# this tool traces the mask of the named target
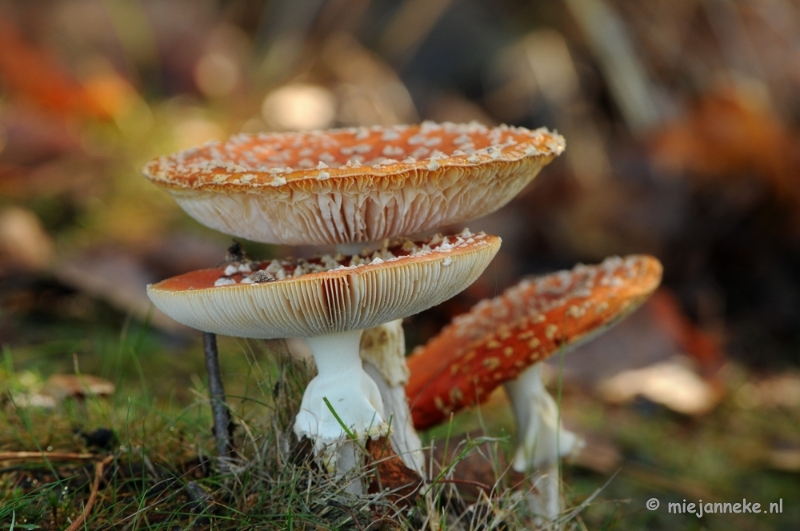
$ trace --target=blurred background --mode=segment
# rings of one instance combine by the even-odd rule
[[[231,239],[196,224],[138,172],[148,159],[236,133],[438,121],[498,123],[555,129],[567,138],[567,149],[509,206],[468,226],[502,236],[503,248],[486,274],[462,295],[407,322],[409,346],[425,341],[454,316],[526,276],[598,261],[607,256],[649,252],[666,267],[663,288],[631,319],[588,347],[552,361],[554,379],[562,384],[565,423],[588,439],[587,449],[566,470],[567,487],[577,503],[621,469],[584,517],[590,529],[612,522],[620,528],[697,529],[723,522],[727,529],[788,529],[800,519],[800,507],[785,503],[800,498],[800,99],[800,3],[795,0],[548,0],[271,0],[22,0],[0,2],[0,342],[5,350],[6,368],[40,381],[80,366],[127,386],[127,373],[108,374],[107,351],[119,352],[136,330],[138,353],[155,393],[165,389],[188,401],[192,378],[204,377],[198,336],[152,310],[144,290],[146,283],[220,262]],[[785,515],[694,518],[644,510],[644,501],[654,495],[666,500],[734,501],[742,497],[784,498]],[[483,410],[489,430],[506,430],[509,417],[500,395]],[[249,253],[265,257],[305,252],[244,243]],[[464,419],[464,430],[479,427],[474,418]],[[234,359],[237,344],[222,345]]]

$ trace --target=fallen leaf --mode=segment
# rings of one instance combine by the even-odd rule
[[[88,396],[109,396],[115,392],[115,385],[109,381],[96,376],[85,374],[76,375],[74,374],[54,374],[47,379],[42,392],[53,397],[60,402],[68,398],[84,398]]]
[[[10,268],[14,269],[35,270],[43,269],[52,261],[55,251],[54,244],[51,238],[44,229],[38,217],[32,212],[26,209],[18,207],[10,207],[0,211],[0,271]]]
[[[685,359],[676,357],[670,360],[653,364],[647,367],[620,372],[598,385],[598,392],[603,399],[612,403],[628,403],[638,397],[642,397],[680,413],[688,415],[700,415],[710,412],[720,399],[713,387],[692,370]]]
[[[389,491],[386,497],[399,507],[407,508],[413,506],[419,494],[419,489],[422,484],[422,479],[417,472],[406,466],[402,460],[393,450],[387,436],[378,439],[366,441],[366,447],[372,461],[375,465],[375,472],[368,486],[368,493],[374,494],[384,491]]]
[[[108,119],[109,115],[90,92],[85,89],[69,72],[60,66],[51,52],[37,46],[23,38],[15,26],[8,21],[0,19],[0,78],[8,92],[17,98],[30,102],[55,114],[66,116],[100,119]]]

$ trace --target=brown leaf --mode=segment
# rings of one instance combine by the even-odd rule
[[[800,197],[796,155],[796,133],[786,128],[763,99],[733,87],[723,86],[711,90],[698,100],[683,119],[663,127],[654,138],[652,149],[656,163],[665,169],[675,171],[687,171],[694,175],[726,180],[744,176],[754,173],[771,184],[779,196],[800,202]]]
[[[61,67],[50,51],[36,46],[24,38],[13,24],[4,19],[0,19],[0,79],[8,92],[18,99],[26,101],[57,115],[101,119],[109,119],[108,113],[95,99],[94,95],[89,92],[66,70]]]
[[[54,243],[51,238],[46,232],[37,216],[32,212],[26,209],[17,207],[10,207],[0,211],[0,270],[7,268],[29,270],[37,270],[46,267],[52,261],[55,251]]]
[[[422,479],[416,472],[405,465],[402,460],[393,450],[388,437],[383,437],[376,440],[368,440],[366,446],[371,461],[374,465],[375,472],[368,486],[368,493],[373,494],[383,491],[390,491],[386,498],[399,507],[405,508],[410,507],[414,504],[419,493],[419,489],[422,484]]]
[[[90,395],[99,396],[107,396],[113,394],[115,390],[115,385],[111,382],[96,376],[84,374],[79,375],[71,374],[54,374],[46,380],[43,392],[59,400],[63,400],[67,398],[83,398]]]

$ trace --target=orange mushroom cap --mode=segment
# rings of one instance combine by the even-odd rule
[[[623,258],[615,257],[593,266],[579,265],[573,269],[523,281],[496,298],[479,303],[467,313],[458,317],[423,347],[419,347],[407,360],[411,375],[406,391],[411,406],[414,425],[418,429],[428,428],[444,420],[450,413],[485,400],[496,387],[519,376],[526,368],[545,359],[563,347],[574,346],[605,330],[638,307],[660,285],[662,266],[654,257],[636,255]]]
[[[255,241],[293,245],[365,242],[422,232],[484,216],[505,205],[534,178],[540,169],[564,150],[564,138],[543,129],[532,130],[505,126],[489,128],[476,123],[462,124],[424,122],[420,125],[384,127],[380,126],[297,133],[238,135],[223,143],[214,142],[151,161],[143,169],[145,176],[166,189],[189,215],[213,229]]]
[[[415,242],[408,240],[387,243],[383,249],[358,255],[230,264],[225,267],[195,271],[170,278],[147,287],[148,296],[159,309],[179,322],[203,331],[233,336],[258,338],[311,337],[340,332],[370,328],[389,321],[417,313],[448,299],[471,284],[489,264],[500,246],[500,238],[482,233],[473,234],[466,230],[459,235],[437,236]]]

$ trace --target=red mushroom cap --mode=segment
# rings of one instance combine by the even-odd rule
[[[545,359],[563,347],[574,346],[602,332],[638,307],[658,287],[663,269],[657,259],[647,256],[630,256],[625,258],[610,258],[598,265],[591,266],[579,265],[573,269],[523,281],[496,298],[479,303],[467,313],[458,317],[423,347],[419,347],[408,360],[411,375],[406,391],[411,407],[414,424],[417,429],[424,429],[443,421],[451,412],[484,401],[497,386],[516,377],[531,365]]]
[[[362,242],[417,233],[484,216],[505,205],[534,178],[540,169],[564,150],[564,139],[543,129],[534,130],[504,126],[488,128],[480,124],[424,123],[420,125],[342,129],[299,133],[238,135],[223,143],[215,142],[154,160],[144,166],[144,174],[155,183],[167,189],[186,212],[208,227],[255,241],[293,245]]]
[[[412,315],[446,300],[470,285],[490,263],[502,243],[498,237],[464,231],[459,235],[434,237],[416,242],[406,241],[388,245],[375,253],[344,257],[324,257],[306,260],[275,260],[258,263],[230,264],[226,267],[200,270],[176,276],[148,286],[148,295],[157,307],[177,321],[199,330],[232,336],[258,338],[311,337],[337,332],[370,328],[388,321]]]

